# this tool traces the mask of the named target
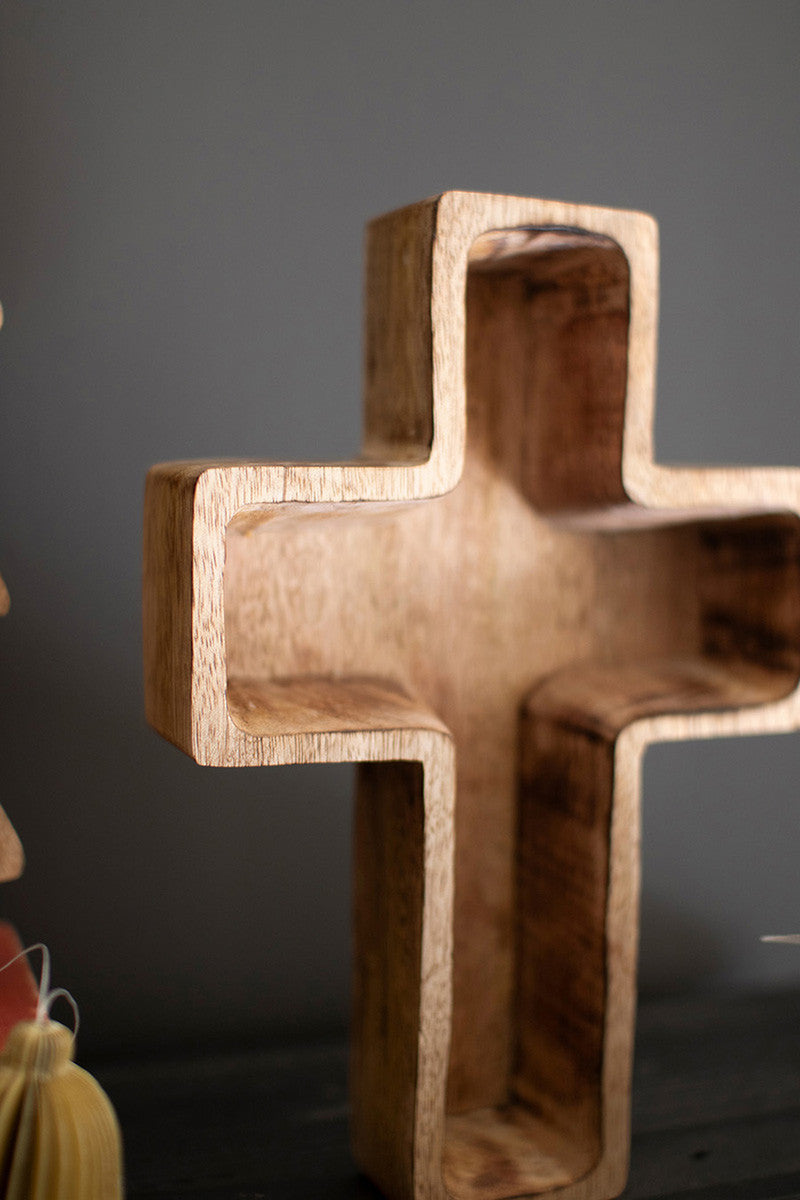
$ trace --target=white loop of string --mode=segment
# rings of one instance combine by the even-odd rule
[[[0,973],[22,958],[37,950],[42,952],[42,962],[36,1016],[37,1024],[43,1024],[50,1019],[50,1011],[55,1001],[59,998],[64,998],[71,1007],[74,1019],[73,1037],[77,1037],[80,1021],[78,1005],[73,996],[65,988],[50,989],[51,967],[49,948],[43,943],[36,943],[22,950],[0,967]]]

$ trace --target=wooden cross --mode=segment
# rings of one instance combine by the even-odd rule
[[[627,1170],[638,904],[640,760],[654,740],[793,729],[800,724],[795,688],[800,670],[800,473],[786,470],[700,470],[656,465],[652,451],[657,290],[657,226],[641,214],[500,196],[449,193],[372,222],[367,241],[365,449],[359,461],[338,464],[188,463],[153,468],[146,491],[144,622],[148,716],[155,728],[202,763],[230,766],[329,761],[360,762],[356,808],[353,1135],[358,1162],[391,1198],[484,1200],[557,1191],[562,1200],[596,1200],[621,1191]]]

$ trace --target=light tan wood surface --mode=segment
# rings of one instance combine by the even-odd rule
[[[145,511],[144,636],[148,717],[156,729],[202,763],[226,766],[328,761],[360,761],[356,819],[355,915],[354,1142],[358,1160],[390,1197],[487,1200],[557,1191],[564,1200],[599,1200],[621,1191],[627,1170],[637,942],[639,767],[645,745],[659,739],[787,730],[800,726],[800,472],[788,469],[675,469],[654,463],[652,442],[657,306],[657,231],[646,215],[503,196],[449,193],[373,222],[367,236],[364,457],[340,464],[190,463],[160,465],[148,476]]]

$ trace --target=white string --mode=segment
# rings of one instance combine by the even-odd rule
[[[46,998],[46,1015],[49,1020],[50,1009],[57,998],[63,997],[71,1007],[74,1019],[73,1037],[77,1037],[78,1030],[80,1025],[80,1017],[77,1003],[71,993],[62,987],[51,991]]]
[[[42,963],[35,1021],[39,1024],[45,1024],[50,1018],[50,1010],[55,1000],[62,996],[71,1006],[75,1022],[73,1032],[73,1037],[77,1036],[80,1023],[79,1009],[75,1000],[69,992],[62,988],[50,990],[51,970],[51,961],[48,947],[42,943],[37,943],[23,949],[0,967],[0,973],[22,958],[37,950],[42,952]]]
[[[770,942],[790,944],[800,944],[800,934],[790,934],[786,935],[762,935],[760,940],[763,942]]]

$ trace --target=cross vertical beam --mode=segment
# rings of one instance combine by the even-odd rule
[[[348,464],[189,463],[157,466],[148,477],[145,519],[145,669],[148,715],[155,728],[201,762],[227,766],[320,761],[361,762],[356,813],[354,1092],[354,1145],[362,1165],[389,1196],[491,1200],[556,1191],[567,1200],[599,1200],[622,1190],[627,1166],[637,924],[639,760],[649,739],[797,728],[800,661],[797,471],[678,471],[655,464],[652,452],[658,239],[653,221],[639,214],[498,196],[449,193],[373,222],[367,240],[365,455]]]

